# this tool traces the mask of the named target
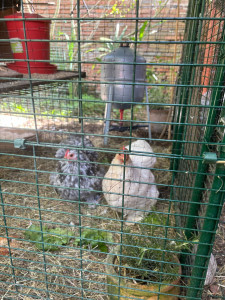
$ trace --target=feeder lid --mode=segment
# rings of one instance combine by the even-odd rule
[[[25,14],[20,13],[16,13],[14,14],[5,16],[4,18],[15,19],[20,19],[24,17],[26,19],[32,18],[33,19],[37,19],[35,20],[28,20],[26,21],[37,22],[46,22],[50,23],[52,21],[50,20],[46,20],[44,19],[43,21],[43,17],[41,15],[37,14],[23,13]]]

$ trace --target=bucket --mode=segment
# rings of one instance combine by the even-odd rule
[[[8,32],[7,30],[6,23],[5,21],[1,21],[0,26],[0,58],[3,59],[13,59],[13,55],[11,49],[9,41],[4,41],[4,42],[1,40],[9,40]],[[6,9],[1,9],[1,4],[0,7],[0,19],[2,19],[6,16],[12,14],[16,12],[15,8],[13,7]]]
[[[14,21],[6,21],[7,28],[14,59],[18,59],[21,61],[16,61],[7,65],[7,67],[16,71],[20,73],[27,74],[28,72],[28,64],[27,59],[32,60],[41,60],[42,62],[36,61],[29,61],[29,64],[31,73],[50,74],[54,73],[58,70],[56,66],[44,61],[50,60],[50,46],[49,41],[32,41],[34,40],[49,40],[50,20],[42,20],[41,16],[37,14],[33,14],[25,13],[24,18],[36,18],[39,20],[25,20],[25,22],[22,20],[15,20],[23,17],[21,13],[5,16],[5,18],[10,19],[14,19]],[[31,40],[31,41],[27,41],[28,56],[27,58],[26,51],[24,32],[24,24],[25,24],[26,35],[26,39]]]

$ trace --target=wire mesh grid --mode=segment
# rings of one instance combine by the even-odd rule
[[[223,41],[223,20],[211,20],[210,18],[219,18],[223,15],[223,11],[218,9],[215,3],[204,3],[197,13],[201,12],[205,16],[210,19],[205,20],[196,27],[196,37],[189,29],[185,32],[192,35],[192,39],[209,42],[196,47],[192,62],[203,65],[190,71],[190,75],[184,76],[182,83],[197,84],[197,87],[187,93],[183,93],[183,103],[188,104],[184,116],[185,123],[193,125],[184,127],[184,132],[180,131],[182,137],[187,143],[180,149],[182,155],[200,158],[204,156],[206,152],[211,152],[220,157],[220,144],[223,140],[223,136],[216,134],[223,131],[221,124],[221,114],[223,103],[223,96],[215,87],[219,85],[223,85],[223,78],[221,82],[217,74],[224,71],[217,67],[217,64],[221,63],[220,58],[224,48],[213,42]],[[186,236],[190,238],[192,236],[199,236],[199,243],[197,254],[206,255],[205,248],[212,249],[212,245],[214,240],[212,237],[216,229],[207,219],[213,216],[215,224],[218,219],[218,214],[210,215],[209,211],[213,207],[209,204],[213,197],[212,194],[218,192],[221,186],[219,183],[215,184],[215,174],[217,174],[217,179],[221,178],[215,165],[203,163],[195,159],[187,160],[178,162],[180,166],[177,168],[183,172],[175,181],[178,186],[185,182],[187,189],[172,187],[176,196],[185,201],[178,205],[180,212],[187,211],[187,216],[181,219],[177,218],[179,224],[186,226]],[[190,286],[196,289],[189,289],[187,296],[194,297],[199,293],[196,287],[201,288],[196,283],[199,279],[193,279],[194,275],[200,278],[206,274],[207,269],[200,257],[196,256],[188,261],[194,266],[191,270],[192,278],[190,282]],[[215,200],[214,204],[220,212],[222,203]],[[189,170],[195,170],[196,172],[190,174]],[[191,50],[187,45],[186,53]],[[210,63],[211,67],[203,66]],[[208,252],[208,258],[213,259]],[[204,235],[204,230],[208,231]],[[214,192],[211,188],[215,188]],[[195,23],[190,26],[195,26]]]
[[[1,171],[0,188],[1,203],[0,226],[0,253],[1,257],[0,296],[5,299],[200,299],[224,196],[223,176],[224,168],[223,164],[216,165],[216,160],[223,160],[224,133],[222,92],[224,63],[223,51],[224,39],[224,14],[220,1],[143,1],[72,1],[47,2],[43,0],[37,3],[29,1],[0,1],[1,23],[6,22],[0,31],[3,46],[0,71],[1,114],[0,125],[0,167]],[[212,152],[217,155],[209,163],[204,164],[202,155],[206,152]],[[215,297],[222,297],[219,292]]]

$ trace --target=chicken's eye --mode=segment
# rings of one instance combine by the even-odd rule
[[[75,154],[76,153],[71,152],[73,153],[70,153],[70,150],[67,150],[65,154],[64,158],[70,160],[76,160],[77,158]]]
[[[74,153],[70,153],[68,158],[74,160],[78,159],[77,158],[75,154]]]

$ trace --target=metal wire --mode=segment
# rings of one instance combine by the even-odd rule
[[[218,0],[190,1],[165,0],[161,1],[107,1],[57,0],[54,5],[43,1],[33,2],[21,1],[21,18],[13,18],[15,1],[11,2],[7,11],[0,10],[0,21],[4,29],[0,29],[0,115],[0,208],[0,248],[1,266],[0,295],[2,299],[146,299],[201,299],[210,257],[217,239],[216,235],[224,201],[224,129],[224,33],[225,27],[224,10]],[[34,72],[34,65],[40,67],[44,65],[48,69],[50,63],[58,66],[55,74],[38,74]],[[117,50],[131,49],[133,57],[126,55],[117,61]],[[38,35],[50,20],[49,38],[42,38]],[[134,149],[134,142],[151,146],[152,151],[143,147]],[[209,295],[214,299],[225,299],[221,289],[216,295]],[[17,37],[10,29],[10,24],[16,26]],[[140,79],[139,70],[146,69],[144,77]],[[77,156],[75,161],[71,161],[68,153]],[[145,94],[139,99],[142,90],[147,92],[148,104]],[[118,109],[124,109],[123,121]],[[205,161],[206,151],[211,160]],[[150,107],[150,118],[145,111]],[[151,126],[150,139],[148,129],[149,122]],[[111,110],[103,114],[108,105]],[[11,71],[15,67],[20,74]],[[89,203],[89,199],[98,201]],[[32,30],[38,24],[38,29]]]

